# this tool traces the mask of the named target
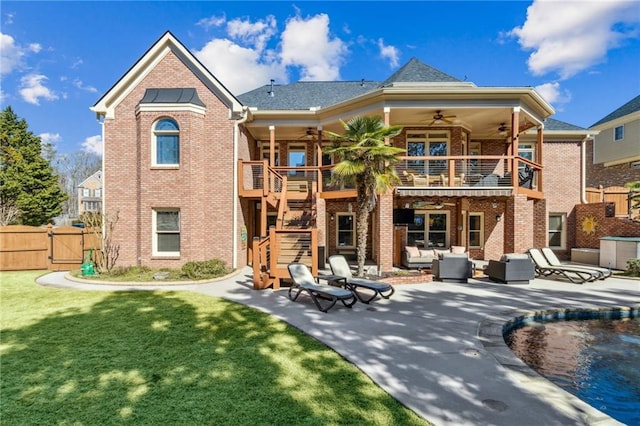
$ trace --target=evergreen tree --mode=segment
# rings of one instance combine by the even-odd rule
[[[18,216],[9,222],[35,226],[47,224],[54,217],[61,213],[61,203],[67,198],[58,183],[58,178],[54,173],[50,164],[42,155],[41,139],[28,130],[28,125],[24,119],[19,119],[10,106],[0,112],[0,211],[16,211]]]

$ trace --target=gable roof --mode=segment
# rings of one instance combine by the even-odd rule
[[[591,127],[594,127],[604,123],[609,122],[621,117],[640,111],[640,94],[625,104],[592,125]]]
[[[391,86],[395,83],[426,83],[441,83],[462,82],[462,81],[428,65],[413,57],[403,66],[383,82],[380,85],[380,87],[386,87]]]
[[[78,184],[78,187],[83,187],[88,181],[92,180],[96,180],[100,183],[102,183],[102,171],[98,170]]]
[[[98,115],[102,115],[108,118],[113,118],[115,108],[152,69],[156,64],[170,52],[176,55],[194,74],[213,93],[229,108],[229,119],[242,111],[242,106],[236,97],[179,41],[175,37],[171,32],[166,31],[143,55],[90,109]]]

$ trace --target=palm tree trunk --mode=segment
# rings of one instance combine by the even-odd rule
[[[357,240],[356,249],[357,261],[358,265],[357,274],[360,277],[364,275],[364,268],[366,257],[368,230],[368,223],[369,213],[366,196],[360,196],[361,192],[360,191],[357,199],[356,214],[356,236]]]

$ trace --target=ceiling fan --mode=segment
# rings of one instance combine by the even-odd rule
[[[503,122],[498,126],[497,131],[498,132],[500,136],[507,136],[508,134],[508,130],[510,130],[510,127],[507,126],[506,123]]]
[[[314,139],[317,135],[317,134],[313,129],[312,127],[308,127],[304,135],[298,138],[299,139]]]
[[[419,201],[417,201],[413,203],[413,209],[418,208],[437,209],[441,209],[445,206],[456,206],[456,204],[454,203],[446,203],[441,201],[435,202]]]
[[[432,121],[429,125],[446,123],[449,124],[453,124],[453,122],[454,121],[450,120],[457,117],[454,115],[443,115],[441,110],[437,110],[433,117]]]

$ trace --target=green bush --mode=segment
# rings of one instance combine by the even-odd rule
[[[213,259],[205,261],[191,261],[184,264],[181,269],[183,273],[191,279],[204,279],[217,277],[225,275],[230,272],[225,262],[219,259]]]
[[[627,273],[632,276],[640,277],[640,259],[636,258],[633,258],[627,261]]]

